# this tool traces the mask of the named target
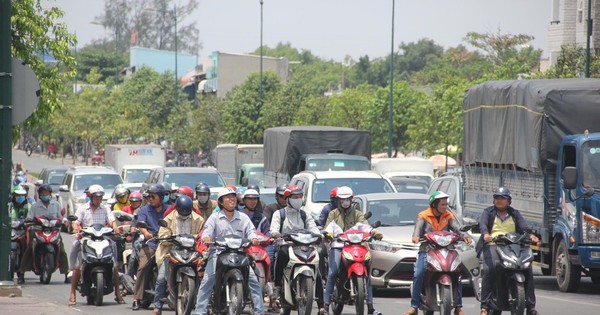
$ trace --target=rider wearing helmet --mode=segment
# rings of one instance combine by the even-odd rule
[[[171,202],[171,193],[176,193],[177,186],[173,184],[167,182],[163,182],[159,185],[161,185],[164,187],[165,191],[165,195],[163,197],[163,201],[162,199],[163,204],[166,204],[170,206],[173,202]]]
[[[13,180],[13,187],[15,187],[21,184],[26,183],[27,183],[27,179],[25,173],[22,171],[18,171],[20,172],[17,172],[14,179]]]
[[[262,233],[267,236],[270,236],[270,224],[266,217],[259,211],[257,211],[257,206],[258,208],[260,194],[256,190],[252,189],[247,189],[244,193],[243,197],[244,207],[242,211],[247,214],[250,218],[257,231]]]
[[[167,215],[164,219],[167,223],[167,227],[160,227],[158,234],[158,238],[165,238],[171,235],[178,235],[189,234],[195,237],[200,233],[204,222],[203,218],[193,210],[193,199],[187,195],[182,193],[176,200],[173,206],[176,210]],[[160,315],[163,307],[163,299],[166,295],[166,288],[168,279],[169,261],[168,252],[169,254],[172,244],[169,242],[161,242],[156,251],[156,261],[158,265],[158,274],[155,287],[154,308],[153,314]],[[182,186],[187,188],[192,189],[186,186]]]
[[[27,191],[23,187],[19,185],[14,188],[12,192],[11,201],[9,204],[9,209],[12,221],[18,221],[23,220],[26,218],[31,205],[29,203],[27,199]],[[17,270],[17,284],[24,284],[24,273]],[[20,238],[19,241],[21,244],[21,248],[26,248],[27,244],[25,238]],[[23,252],[20,253],[19,261],[21,261],[23,256]]]
[[[266,207],[267,206],[266,203],[259,198],[257,206],[255,211],[259,211],[262,213]],[[254,184],[250,184],[246,187],[248,190],[251,189],[256,190],[260,195],[260,189],[258,185]]]
[[[327,219],[328,216],[331,211],[332,210],[338,208],[337,197],[337,193],[338,187],[335,187],[330,190],[330,203],[324,205],[320,213],[319,218],[319,222],[316,223],[321,226],[322,226],[326,223]]]
[[[158,222],[163,218],[165,212],[169,206],[163,202],[168,195],[167,191],[163,185],[159,184],[151,184],[146,192],[148,196],[148,201],[146,205],[142,206],[138,213],[138,222],[144,222],[149,226],[146,228],[138,228],[146,241],[139,253],[139,265],[135,276],[137,277],[134,290],[134,299],[132,307],[133,310],[139,310],[141,301],[145,292],[146,277],[149,273],[157,246],[156,241],[152,240],[154,233],[158,232],[160,226]]]
[[[129,198],[128,200],[130,204],[121,210],[132,215],[136,215],[141,206],[142,206],[143,198],[141,193],[136,191],[137,192],[132,192],[129,194]]]
[[[489,301],[491,298],[491,284],[495,282],[494,263],[498,261],[496,246],[493,242],[493,237],[503,234],[512,233],[526,233],[528,224],[519,211],[511,206],[512,197],[509,188],[500,186],[493,192],[493,205],[483,210],[479,225],[481,236],[476,248],[478,254],[483,253],[482,283],[481,300],[481,310],[480,314],[487,315],[489,308]],[[531,265],[525,271],[525,283],[526,305],[528,315],[538,315],[539,313],[535,308],[536,301],[532,270]],[[531,233],[530,237],[533,243],[539,243],[539,239]]]
[[[164,186],[167,191],[169,198],[168,202],[170,205],[174,204],[177,199],[179,195],[178,190],[179,186],[177,184],[173,183],[170,185],[170,190],[169,188],[167,183],[163,183]]]
[[[429,207],[418,214],[412,238],[413,244],[418,244],[425,234],[434,231],[452,231],[461,235],[466,242],[470,244],[471,240],[465,233],[460,231],[460,224],[452,212],[447,211],[449,196],[441,191],[436,191],[429,196]],[[420,298],[426,269],[427,259],[427,245],[423,243],[420,247],[413,277],[413,292],[411,300],[411,308],[405,312],[405,315],[417,314],[421,300]],[[454,313],[459,315],[464,314],[462,308],[462,286],[459,281],[458,288],[457,306]]]
[[[121,185],[120,185],[116,187],[114,193],[116,200],[116,201],[111,207],[112,211],[118,210],[122,210],[126,207],[130,205],[129,196],[131,192],[129,189]]]
[[[238,206],[238,210],[242,211],[244,207],[244,203],[243,196],[245,192],[248,189],[245,187],[237,187],[236,191],[236,195]]]
[[[272,219],[273,213],[274,213],[280,209],[285,208],[287,205],[286,198],[284,197],[284,193],[288,185],[286,184],[282,184],[276,187],[276,189],[275,198],[276,196],[276,202],[268,205],[264,208],[263,209],[263,213],[272,224]]]
[[[178,188],[176,193],[178,197],[184,195],[190,197],[190,200],[193,200],[194,195],[192,189],[188,186],[182,186]],[[165,212],[164,216],[167,217],[170,213],[176,209],[176,204],[172,204]],[[201,213],[197,208],[193,207],[193,210],[195,213],[200,215]]]
[[[211,200],[210,197],[211,192],[208,184],[202,182],[197,184],[195,188],[196,194],[196,200],[194,200],[194,208],[199,210],[205,222],[212,213],[217,206],[217,202],[215,200]]]

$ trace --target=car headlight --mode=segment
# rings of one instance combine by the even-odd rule
[[[394,253],[402,249],[403,247],[402,245],[390,243],[385,241],[372,241],[370,242],[369,243],[369,247],[371,250],[387,252]]]

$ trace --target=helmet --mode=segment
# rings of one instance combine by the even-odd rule
[[[248,188],[242,187],[238,187],[236,190],[236,195],[243,195],[247,189]]]
[[[282,184],[276,187],[276,194],[278,194],[284,196],[285,190],[287,189],[288,185],[286,184]]]
[[[26,184],[26,183],[22,183],[18,185],[23,188],[28,192],[30,188],[29,185]]]
[[[161,198],[165,196],[166,192],[165,188],[163,185],[159,184],[153,184],[148,188],[147,193],[152,194],[156,194]]]
[[[338,187],[334,187],[334,188],[330,190],[330,198],[332,199],[337,197],[337,195]]]
[[[18,171],[16,174],[16,176],[25,176],[25,173],[22,171]]]
[[[201,182],[202,183],[198,183],[195,188],[196,193],[211,193],[210,188],[208,185],[208,184]]]
[[[20,185],[19,186],[15,186],[12,192],[13,195],[27,195],[27,191]]]
[[[351,198],[353,197],[353,192],[351,188],[347,186],[342,186],[337,189],[337,197],[342,199]]]
[[[175,205],[175,207],[179,215],[183,216],[187,216],[191,214],[192,213],[193,203],[192,199],[188,196],[186,195],[182,195],[177,198]]]
[[[185,195],[193,199],[194,193],[191,188],[192,187],[186,186],[181,186],[177,189],[177,193],[182,194],[180,195]]]
[[[41,184],[37,190],[38,194],[42,193],[40,192],[43,191],[49,191],[47,192],[52,193],[52,189],[50,185],[46,184],[42,184],[42,186]]]
[[[434,203],[436,200],[440,199],[449,198],[449,195],[445,194],[446,193],[439,191],[435,191],[437,192],[432,193],[429,198],[429,203],[430,205]]]
[[[260,193],[260,187],[259,189],[258,185],[254,184],[250,184],[245,188],[250,189],[252,189],[258,191],[256,192]]]
[[[494,191],[493,198],[502,197],[508,200],[511,200],[512,198],[510,191],[507,187],[500,186]]]
[[[231,186],[226,186],[221,189],[218,194],[218,198],[219,200],[224,196],[232,194],[236,195],[236,191],[235,186],[233,186],[229,185]]]
[[[135,201],[141,202],[142,200],[142,194],[139,192],[132,192],[129,196],[130,203],[131,202],[137,202]]]
[[[163,182],[160,184],[164,187],[165,191],[165,194],[167,194],[171,192],[172,190],[173,192],[173,186],[175,186],[167,182]]]
[[[104,196],[105,192],[104,193],[104,188],[100,185],[94,184],[96,185],[91,185],[89,188],[89,192],[91,195],[92,196]]]
[[[244,198],[259,198],[260,196],[259,192],[253,189],[248,189],[244,192],[243,197]]]
[[[116,198],[120,198],[130,194],[131,193],[129,189],[122,186],[120,186],[116,188],[114,192]]]
[[[15,184],[16,184],[15,186],[19,185],[23,183],[26,183],[27,181],[26,177],[23,175],[19,175],[21,176],[17,176],[15,180]]]
[[[290,185],[285,189],[284,194],[283,194],[285,198],[288,198],[292,195],[299,194],[303,194],[303,191],[299,186],[295,185]]]

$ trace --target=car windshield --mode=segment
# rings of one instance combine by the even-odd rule
[[[330,202],[329,193],[332,188],[343,186],[349,186],[353,191],[355,195],[373,193],[394,192],[394,190],[386,180],[382,178],[334,178],[330,179],[321,179],[313,181],[312,194],[312,202]]]
[[[77,191],[81,191],[90,186],[95,184],[100,185],[105,189],[114,189],[118,185],[122,183],[121,177],[116,174],[88,174],[86,175],[76,175],[74,181],[73,190]]]
[[[595,140],[585,142],[582,146],[582,169],[581,173],[583,176],[583,180],[582,185],[592,187],[596,190],[600,190],[600,141]]]
[[[54,170],[48,171],[48,177],[46,183],[49,184],[59,185],[62,183],[66,173],[66,169],[64,170]]]
[[[370,170],[369,162],[365,160],[341,159],[323,159],[311,158],[306,167],[306,171],[323,171],[344,170],[357,171],[366,170]]]
[[[368,203],[367,210],[372,213],[372,217],[367,220],[372,224],[377,221],[381,222],[383,226],[390,226],[411,225],[415,224],[418,213],[428,207],[427,199],[395,199],[391,200],[369,200]]]
[[[396,186],[396,181],[402,181],[405,179],[413,179],[421,181],[428,187],[431,185],[432,180],[430,176],[409,175],[403,175],[405,176],[396,176],[390,177],[390,179]]]
[[[211,173],[172,173],[165,175],[164,181],[179,186],[188,186],[194,188],[198,183],[202,182],[206,183],[210,187],[219,187],[226,186],[219,174]]]
[[[257,185],[261,188],[264,184],[264,167],[252,167],[248,172],[248,185],[253,184]]]
[[[144,182],[148,176],[151,170],[149,169],[128,169],[126,172],[125,181],[123,182],[128,183],[135,183]]]

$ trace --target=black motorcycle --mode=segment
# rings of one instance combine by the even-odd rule
[[[10,260],[9,267],[10,279],[14,279],[14,274],[20,267],[22,256],[25,250],[22,245],[26,235],[25,223],[23,219],[11,221],[11,250],[9,258]]]

